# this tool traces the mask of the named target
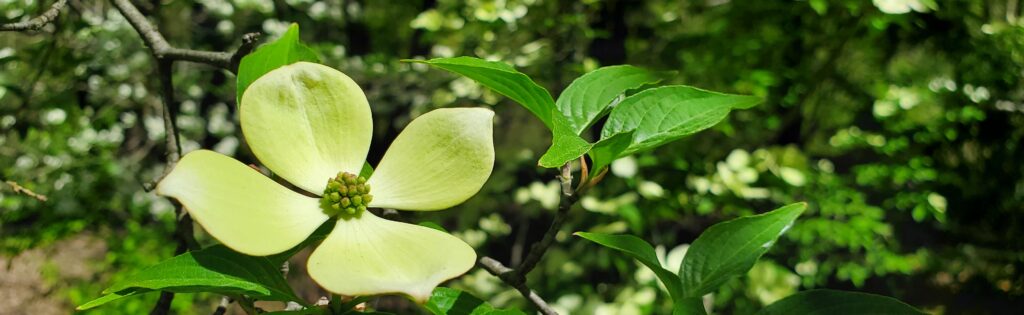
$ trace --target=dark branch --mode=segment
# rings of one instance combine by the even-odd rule
[[[162,113],[165,132],[165,148],[167,156],[167,169],[172,169],[181,157],[181,146],[178,137],[178,129],[176,123],[176,116],[177,108],[173,94],[172,72],[173,62],[169,60],[158,60],[158,73],[161,85],[161,93],[163,104],[162,109]]]
[[[572,187],[572,176],[569,164],[568,163],[561,168],[562,173],[559,178],[562,188],[562,194],[556,214],[551,224],[540,241],[532,246],[526,257],[516,270],[518,281],[525,281],[525,277],[539,262],[553,242],[556,236],[567,217],[569,211],[578,199]]]
[[[206,51],[186,49],[173,47],[156,28],[138,9],[130,0],[111,0],[120,13],[124,16],[141,37],[158,60],[181,61],[186,61],[206,64],[236,73],[238,63],[242,57],[252,51],[258,38],[258,33],[250,33],[243,36],[242,46],[234,53],[214,51]]]
[[[561,173],[559,177],[562,193],[557,212],[551,224],[540,241],[531,246],[529,253],[516,269],[508,268],[492,258],[484,256],[479,259],[478,263],[502,281],[516,289],[526,298],[537,307],[542,314],[549,315],[558,315],[555,311],[539,296],[526,285],[526,275],[533,270],[553,243],[555,238],[568,216],[569,211],[578,199],[572,186],[572,175],[570,165],[567,163],[561,167]]]
[[[256,46],[260,37],[261,33],[257,32],[250,32],[252,33],[247,33],[242,36],[242,43],[240,47],[235,52],[231,59],[231,67],[229,70],[237,74],[238,67],[243,57],[253,51]]]
[[[488,271],[488,272],[507,283],[510,281],[506,278],[515,273],[515,271],[505,266],[496,260],[485,255],[478,260],[478,264]],[[541,313],[547,315],[558,315],[558,313],[552,308],[535,292],[529,289],[525,283],[521,282],[517,286],[513,286],[535,306],[536,306]]]
[[[226,313],[227,309],[233,301],[230,297],[226,296],[223,296],[218,306],[213,313],[213,315],[222,315]]]
[[[0,31],[35,31],[40,29],[54,20],[58,16],[60,12],[67,4],[67,0],[57,0],[51,7],[40,15],[27,21],[4,24],[0,25]]]
[[[173,61],[157,58],[158,70],[157,74],[161,83],[162,109],[165,134],[166,165],[165,173],[172,169],[181,158],[181,149],[176,122],[177,107],[174,98],[174,92],[172,79]],[[192,220],[188,213],[184,212],[181,204],[174,200],[170,200],[174,206],[177,220],[175,235],[177,241],[176,256],[198,246],[193,231]],[[150,315],[163,315],[169,312],[170,304],[174,297],[174,292],[162,291],[158,302],[151,311]]]

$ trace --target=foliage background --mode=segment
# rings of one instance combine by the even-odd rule
[[[571,236],[577,230],[634,233],[662,248],[667,264],[678,263],[686,244],[712,223],[798,201],[810,201],[810,209],[746,277],[732,281],[711,299],[718,313],[747,313],[798,290],[827,287],[887,294],[937,314],[1008,314],[1024,305],[1024,84],[1024,22],[1018,0],[995,0],[613,1],[470,0],[460,1],[171,0],[137,2],[175,46],[232,51],[244,32],[261,31],[266,39],[276,38],[292,21],[302,26],[302,39],[319,52],[323,62],[349,74],[365,89],[374,112],[375,132],[369,160],[374,164],[409,119],[439,106],[486,106],[495,108],[497,157],[494,174],[479,196],[448,212],[403,215],[404,221],[437,221],[486,255],[515,263],[547,227],[558,195],[553,172],[534,165],[549,143],[543,125],[519,106],[465,79],[398,60],[468,55],[509,62],[557,94],[577,76],[601,66],[626,63],[678,73],[671,82],[714,90],[763,96],[766,104],[734,114],[719,126],[657,150],[616,161],[609,177],[583,201],[530,281],[532,287],[563,310],[583,314],[663,314],[669,302],[650,273],[628,258]],[[141,184],[158,176],[163,168],[162,126],[153,60],[134,31],[107,1],[73,1],[56,22],[37,34],[0,33],[0,177],[50,197],[43,203],[0,186],[0,243],[6,271],[0,271],[4,296],[26,296],[0,308],[14,313],[52,309],[57,314],[92,298],[119,276],[173,255],[173,210],[168,202],[143,191]],[[174,76],[185,151],[208,147],[255,164],[237,125],[233,75],[201,65],[178,63]],[[527,307],[518,294],[476,268],[453,284],[502,306]],[[32,0],[1,0],[0,23],[36,15],[50,5]],[[173,307],[183,315],[212,311],[218,296],[180,294]],[[143,313],[155,302],[155,295],[120,301],[99,312]],[[319,293],[307,284],[303,294],[314,300]],[[305,272],[290,274],[300,284]]]

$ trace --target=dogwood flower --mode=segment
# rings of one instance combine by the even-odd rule
[[[273,70],[252,83],[241,98],[240,117],[243,134],[256,157],[275,174],[309,194],[292,191],[233,158],[204,149],[187,153],[157,187],[157,194],[176,198],[208,233],[233,250],[253,256],[273,255],[297,246],[328,220],[337,220],[333,230],[312,253],[307,262],[309,276],[327,290],[341,295],[356,296],[392,293],[405,294],[423,303],[439,283],[467,272],[474,264],[477,255],[468,244],[446,233],[426,227],[382,219],[367,211],[367,207],[420,211],[442,210],[461,203],[477,193],[492,171],[494,159],[492,132],[493,111],[480,108],[437,109],[417,117],[397,136],[369,179],[358,176],[368,153],[372,135],[371,111],[363,91],[348,76],[327,66],[300,62]]]

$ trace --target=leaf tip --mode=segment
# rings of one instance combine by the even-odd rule
[[[288,28],[286,31],[286,33],[296,33],[296,35],[299,31],[299,24],[295,22],[291,22],[293,23],[290,23]]]
[[[742,104],[735,107],[737,108],[744,109],[748,109],[761,104],[764,103],[765,99],[763,97],[751,95],[742,95],[744,102],[740,103]]]

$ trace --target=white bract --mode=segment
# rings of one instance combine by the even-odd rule
[[[479,108],[437,109],[414,119],[394,141],[369,179],[353,177],[361,171],[373,136],[370,106],[360,87],[346,75],[327,66],[300,62],[273,70],[252,83],[241,98],[240,119],[245,138],[256,157],[277,175],[318,198],[292,191],[233,158],[203,149],[186,154],[156,189],[158,194],[176,198],[208,233],[233,250],[258,257],[283,252],[298,245],[329,219],[336,218],[336,226],[310,256],[307,267],[311,278],[330,292],[350,296],[403,293],[422,303],[439,283],[467,272],[474,264],[477,255],[468,244],[446,233],[421,226],[385,220],[365,211],[366,207],[419,211],[440,210],[460,204],[478,192],[493,169],[492,111]],[[331,181],[360,188],[347,197],[338,184],[327,185]]]

